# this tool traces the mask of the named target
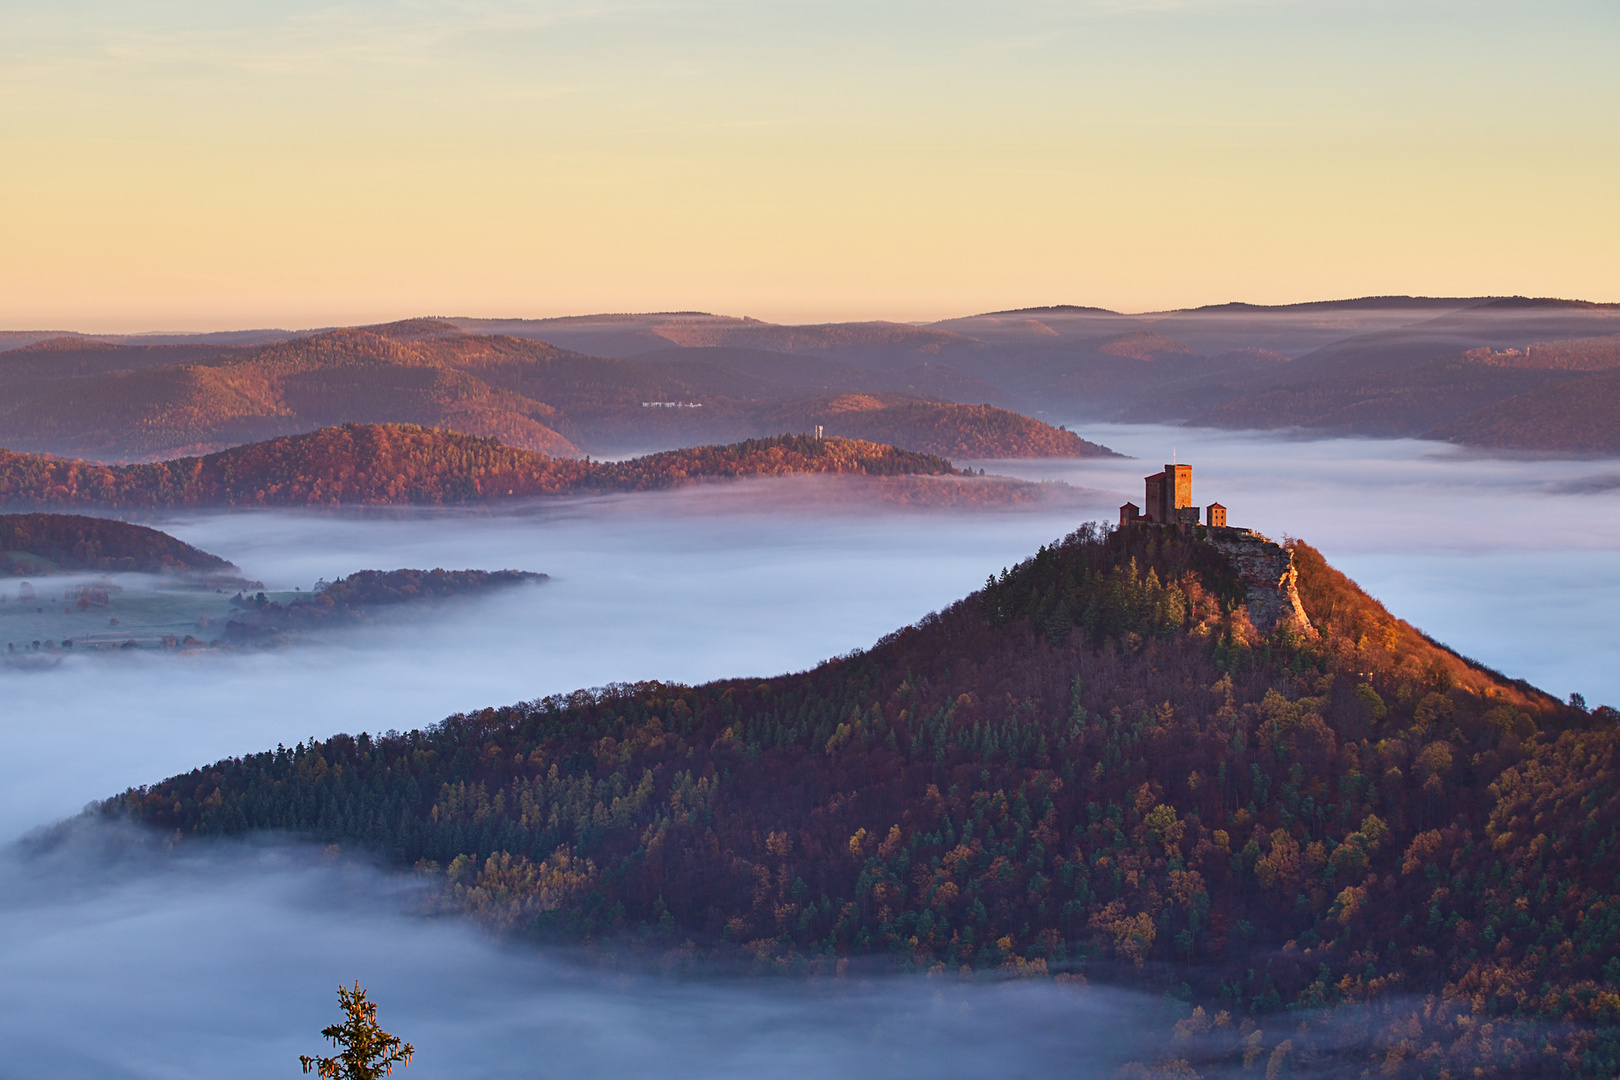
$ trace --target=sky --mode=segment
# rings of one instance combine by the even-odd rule
[[[337,325],[424,314],[534,317],[604,311],[703,310],[793,322],[871,318],[921,320],[1055,302],[1143,311],[1235,300],[1276,303],[1372,294],[1526,294],[1620,301],[1620,218],[1612,192],[1620,157],[1620,9],[1612,0],[999,0],[778,0],[144,1],[0,0],[0,328],[143,330]]]

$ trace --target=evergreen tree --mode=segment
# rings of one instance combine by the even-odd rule
[[[341,1006],[347,1018],[344,1023],[330,1025],[322,1030],[322,1035],[342,1051],[335,1057],[300,1056],[304,1074],[315,1072],[324,1080],[374,1080],[391,1074],[395,1063],[407,1067],[414,1053],[414,1047],[381,1030],[376,1019],[376,1005],[368,1000],[366,992],[356,982],[352,989],[339,985],[338,992]]]

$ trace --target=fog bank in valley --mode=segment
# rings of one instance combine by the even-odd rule
[[[280,589],[369,568],[509,568],[547,572],[553,580],[472,602],[395,613],[363,627],[285,648],[242,652],[73,656],[42,672],[1,668],[0,839],[8,840],[72,814],[89,801],[227,756],[336,733],[416,728],[456,712],[618,681],[706,679],[796,671],[861,646],[956,599],[1087,518],[1108,519],[1172,453],[1195,466],[1195,498],[1227,504],[1234,523],[1309,540],[1401,616],[1468,655],[1557,692],[1620,705],[1620,639],[1610,624],[1620,601],[1620,496],[1603,482],[1616,465],[1473,457],[1434,443],[1327,441],[1094,425],[1082,431],[1139,459],[997,464],[990,469],[1082,486],[1076,505],[954,514],[821,504],[809,485],[750,483],[658,495],[544,503],[500,512],[187,514],[154,523]],[[164,849],[116,827],[85,828],[45,855],[0,851],[0,1075],[175,1077],[291,1075],[336,1013],[336,983],[359,978],[381,1004],[383,1022],[421,1048],[408,1076],[1100,1076],[1118,1063],[1131,1030],[1165,1030],[1156,1001],[1048,984],[963,985],[937,980],[697,981],[596,971],[565,955],[497,945],[457,919],[417,915],[414,879],[286,843],[244,841]]]
[[[179,517],[157,523],[192,543],[231,559],[272,589],[292,589],[366,568],[535,569],[553,578],[470,602],[387,610],[375,623],[278,649],[227,653],[72,656],[48,672],[1,671],[13,751],[0,765],[0,837],[75,812],[89,800],[230,755],[340,732],[407,730],[458,712],[615,682],[653,679],[691,682],[798,670],[861,646],[972,591],[987,575],[1073,527],[1074,513],[1023,512],[961,515],[820,508],[798,491],[753,483],[696,492],[543,504],[517,512],[400,514],[361,516],[266,512]]]
[[[803,982],[779,978],[698,980],[595,969],[569,956],[500,946],[459,920],[415,915],[415,887],[408,877],[324,857],[318,849],[265,842],[199,844],[174,852],[117,825],[83,828],[57,849],[37,856],[12,851],[0,857],[0,1044],[7,1048],[0,1075],[93,1080],[145,1077],[277,1077],[297,1074],[297,1054],[317,1052],[320,1028],[336,1019],[335,986],[358,978],[379,1004],[381,1024],[419,1047],[408,1077],[637,1077],[838,1080],[887,1077],[1102,1077],[1120,1064],[1154,1003],[1137,995],[1044,982],[969,985],[937,979],[850,976]]]

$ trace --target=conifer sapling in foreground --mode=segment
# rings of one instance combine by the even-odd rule
[[[366,993],[356,982],[352,989],[339,985],[338,992],[341,1006],[347,1017],[344,1023],[330,1025],[322,1030],[322,1035],[342,1051],[335,1057],[300,1056],[304,1074],[315,1072],[324,1080],[372,1080],[391,1075],[394,1063],[407,1067],[414,1053],[414,1047],[381,1030],[376,1019],[376,1005],[368,1000]]]

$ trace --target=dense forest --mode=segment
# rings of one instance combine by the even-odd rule
[[[124,508],[219,506],[307,506],[465,503],[500,498],[645,491],[669,488],[700,480],[807,474],[878,477],[959,475],[950,462],[939,457],[856,440],[785,435],[728,445],[687,448],[616,462],[558,458],[505,446],[499,440],[407,425],[347,424],[301,435],[278,438],[209,455],[145,464],[114,466],[0,451],[0,505]]]
[[[0,515],[0,573],[36,576],[54,571],[236,573],[235,565],[185,543],[161,531],[113,519],[65,514],[32,513]]]
[[[1154,1068],[1183,1077],[1202,1067],[1317,1068],[1416,1076],[1612,1075],[1620,1065],[1620,796],[1614,710],[1561,702],[1450,652],[1390,615],[1305,543],[1290,544],[1312,630],[1254,631],[1232,566],[1210,545],[1167,529],[1086,527],[989,580],[982,590],[864,649],[796,675],[698,685],[626,684],[454,716],[426,730],[337,736],[226,760],[107,801],[100,810],[192,836],[283,830],[367,850],[440,880],[444,902],[511,932],[690,957],[736,955],[767,971],[832,971],[861,955],[928,970],[1085,978],[1157,990],[1180,1016]]]
[[[262,591],[250,597],[240,592],[231,601],[240,613],[227,622],[224,636],[227,641],[258,640],[294,632],[360,621],[373,609],[412,602],[468,597],[518,584],[548,580],[545,574],[512,570],[492,571],[472,570],[450,571],[438,568],[428,571],[407,568],[392,571],[362,570],[318,587],[311,593],[282,603],[268,599]]]
[[[1120,456],[1063,428],[1056,428],[1023,415],[988,405],[945,404],[888,401],[865,394],[845,394],[823,401],[800,403],[766,414],[781,427],[803,430],[819,425],[832,434],[887,443],[948,457],[975,459],[1020,458],[1075,458]]]
[[[1478,410],[1430,433],[1434,438],[1495,449],[1547,451],[1577,455],[1612,455],[1620,452],[1620,370],[1594,373],[1527,392]]]

